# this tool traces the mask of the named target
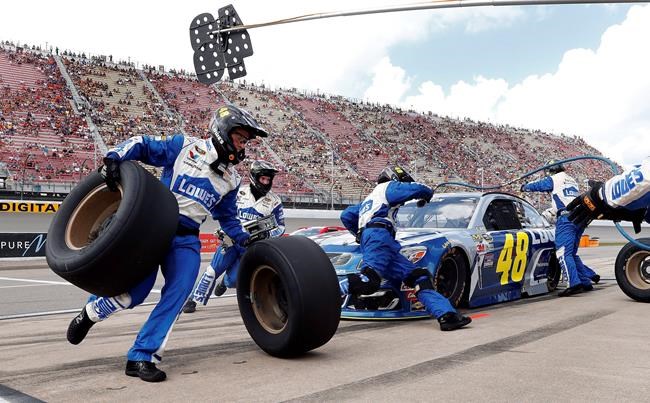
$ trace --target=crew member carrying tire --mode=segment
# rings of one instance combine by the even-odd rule
[[[133,345],[127,354],[126,375],[136,377],[149,382],[158,382],[166,379],[166,374],[155,366],[160,360],[172,327],[191,291],[200,267],[200,254],[199,227],[209,215],[218,220],[223,231],[242,248],[254,241],[243,229],[237,215],[236,199],[241,179],[233,166],[244,159],[245,144],[256,137],[268,137],[267,133],[248,112],[233,105],[229,104],[216,110],[210,123],[211,139],[200,139],[178,135],[160,138],[141,136],[132,137],[109,151],[105,158],[101,171],[109,188],[116,191],[120,185],[120,161],[135,160],[163,168],[161,180],[175,196],[179,207],[179,219],[176,234],[167,253],[159,263],[165,282],[159,301],[142,327]],[[92,297],[68,326],[67,339],[71,344],[79,344],[93,325],[124,309],[130,309],[142,303],[153,287],[157,273],[154,266],[146,279],[125,293],[111,297]]]
[[[281,199],[271,191],[274,176],[278,173],[277,169],[267,161],[254,160],[250,168],[250,185],[242,188],[237,195],[237,214],[242,223],[271,215],[275,217],[278,227],[269,233],[269,237],[280,237],[284,232],[285,228],[283,208]],[[216,296],[223,295],[228,288],[234,288],[236,284],[239,261],[245,250],[237,245],[225,246],[222,241],[212,259],[195,288],[190,298],[183,307],[183,313],[195,313],[197,303],[207,304],[213,289]],[[215,286],[215,282],[223,274],[222,278]]]
[[[471,318],[458,314],[447,298],[438,293],[434,288],[433,277],[427,269],[417,267],[405,257],[400,254],[400,244],[395,239],[395,220],[399,207],[409,200],[419,199],[418,203],[428,202],[433,196],[433,190],[424,184],[416,183],[408,172],[399,166],[389,166],[382,171],[377,179],[378,185],[360,204],[350,206],[341,213],[341,220],[346,228],[356,236],[363,254],[363,264],[359,273],[350,274],[340,282],[341,293],[344,298],[348,295],[371,295],[379,289],[382,278],[392,282],[399,288],[402,282],[408,286],[415,288],[417,297],[429,313],[438,320],[441,330],[446,331],[458,329],[470,323]]]

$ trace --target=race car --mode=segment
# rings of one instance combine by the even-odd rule
[[[320,234],[339,231],[346,231],[346,228],[342,226],[316,226],[312,227],[302,227],[290,233],[289,235],[300,235],[304,236],[309,237]]]
[[[555,289],[561,279],[561,270],[554,253],[554,229],[528,201],[507,193],[493,192],[489,193],[438,193],[423,207],[418,207],[414,201],[400,208],[396,219],[398,230],[396,236],[402,247],[401,253],[419,267],[427,268],[433,275],[436,288],[456,306],[477,307],[547,293]],[[360,319],[405,319],[429,316],[415,296],[414,290],[402,284],[394,284],[382,279],[380,291],[368,296],[351,296],[343,301],[341,318]],[[328,255],[340,279],[359,270],[362,262],[362,255],[353,235],[348,232],[334,232],[311,237]]]

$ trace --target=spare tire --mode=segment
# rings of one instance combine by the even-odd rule
[[[630,242],[624,246],[618,254],[615,263],[615,274],[617,283],[623,292],[629,297],[637,301],[644,302],[650,302],[650,252],[642,249]],[[650,245],[650,238],[641,238],[637,240],[646,245]]]
[[[47,263],[54,272],[74,285],[98,296],[114,296],[124,293],[144,279],[155,269],[168,250],[178,225],[178,205],[175,197],[160,181],[135,162],[127,161],[120,164],[121,181],[116,192],[109,191],[100,173],[94,172],[82,180],[68,195],[53,218],[48,233],[46,248]]]
[[[240,312],[247,330],[257,345],[268,354],[278,357],[293,357],[319,347],[328,342],[337,330],[340,318],[341,308],[340,290],[335,270],[325,252],[313,240],[300,236],[292,236],[271,239],[257,242],[251,245],[241,259],[237,283],[237,296]]]

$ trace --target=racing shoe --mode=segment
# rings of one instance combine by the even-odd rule
[[[191,299],[189,299],[184,305],[182,309],[183,312],[186,313],[192,313],[196,311],[196,302]]]
[[[160,382],[166,380],[166,373],[163,371],[158,369],[154,363],[147,361],[134,361],[128,360],[126,366],[125,373],[127,376],[138,377],[142,380],[148,382]]]
[[[562,291],[558,293],[559,298],[560,297],[565,297],[577,294],[583,291],[583,287],[582,283],[572,287],[569,287]]]
[[[472,319],[469,317],[461,315],[456,312],[448,312],[437,319],[440,325],[441,331],[450,331],[458,329],[472,322]]]
[[[599,283],[601,278],[600,275],[596,274],[595,275],[591,277],[591,281],[595,284],[597,284]]]
[[[224,294],[227,290],[227,288],[223,280],[223,279],[217,283],[215,287],[214,294],[216,296],[220,296]]]
[[[83,341],[91,327],[95,324],[89,317],[86,311],[86,306],[84,306],[81,311],[70,323],[67,332],[67,339],[71,344],[76,345]]]

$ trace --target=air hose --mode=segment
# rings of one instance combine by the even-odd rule
[[[484,186],[479,186],[461,182],[444,182],[437,185],[433,188],[434,192],[440,187],[447,186],[460,186],[482,191],[496,190],[520,181],[548,168],[555,165],[568,163],[580,160],[598,160],[608,164],[614,175],[618,175],[618,167],[610,160],[604,157],[592,155],[584,155],[556,161],[528,172],[515,179],[498,185]],[[624,238],[637,247],[643,250],[650,251],[650,245],[644,244],[635,239],[626,232],[622,227],[619,222],[615,222],[615,226],[619,232]]]

